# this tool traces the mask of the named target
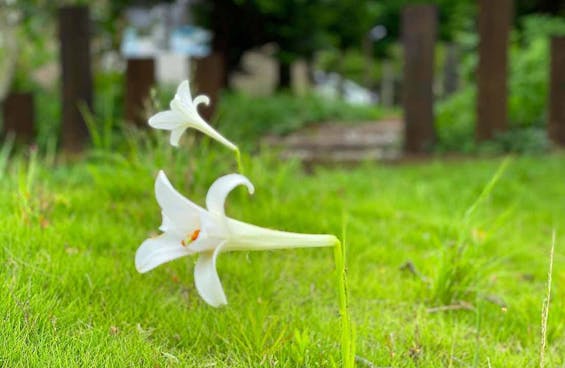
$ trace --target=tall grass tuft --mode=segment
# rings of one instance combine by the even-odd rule
[[[14,135],[12,134],[8,134],[8,135],[3,143],[2,147],[0,149],[0,175],[4,175],[5,170],[7,169],[9,158],[13,149],[14,145]]]
[[[92,141],[93,147],[95,150],[104,151],[110,151],[112,148],[113,122],[112,112],[111,108],[109,114],[98,121],[93,113],[84,102],[80,101],[78,105],[78,108],[86,124]]]
[[[460,220],[457,224],[457,238],[456,243],[452,246],[447,246],[444,250],[442,263],[435,281],[433,291],[433,301],[446,305],[461,301],[460,298],[466,296],[471,291],[476,289],[478,280],[481,276],[483,266],[487,266],[477,261],[476,256],[477,249],[473,246],[471,236],[473,231],[472,224],[475,215],[478,209],[481,205],[489,196],[508,166],[510,159],[506,158],[500,165],[495,173],[484,187],[479,195],[476,199],[467,209]]]

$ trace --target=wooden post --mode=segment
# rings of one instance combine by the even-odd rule
[[[193,78],[194,89],[192,89],[193,95],[204,94],[211,98],[210,106],[200,105],[199,107],[201,115],[206,121],[210,121],[212,119],[216,109],[221,90],[223,86],[224,66],[223,56],[217,52],[215,52],[204,58],[195,59],[195,65]]]
[[[509,34],[513,16],[513,0],[478,0],[479,9],[478,20],[479,42],[479,60],[477,72],[478,87],[477,96],[477,114],[476,137],[479,141],[493,139],[497,133],[506,131],[508,126],[507,105],[507,85],[508,51]]]
[[[126,121],[136,124],[138,126],[147,126],[147,117],[145,113],[145,105],[150,97],[150,92],[155,83],[155,64],[153,58],[133,58],[127,60],[125,95],[125,106],[124,108]]]
[[[565,146],[565,36],[551,37],[551,58],[550,77],[549,110],[548,133],[549,139],[554,143],[561,146]]]
[[[34,110],[33,95],[30,93],[9,93],[3,101],[3,125],[2,138],[13,134],[17,142],[22,143],[30,143],[34,137]]]
[[[423,153],[429,150],[435,142],[435,137],[433,103],[434,102],[433,87],[434,51],[437,29],[437,11],[435,5],[410,5],[404,8],[402,16],[402,33],[404,48],[404,79],[403,84],[405,131],[405,151],[409,153]]]
[[[62,79],[62,148],[68,151],[78,151],[83,148],[89,137],[88,128],[79,109],[81,103],[92,109],[93,87],[91,69],[90,42],[90,27],[89,10],[87,6],[67,6],[59,9],[59,30]]]

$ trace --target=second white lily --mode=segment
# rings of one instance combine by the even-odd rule
[[[170,110],[163,111],[156,114],[149,118],[149,125],[154,128],[171,131],[170,144],[174,146],[178,146],[180,138],[187,128],[192,128],[198,130],[223,144],[230,149],[236,151],[237,146],[225,138],[207,123],[199,114],[197,108],[199,104],[209,105],[210,101],[208,97],[204,95],[200,95],[193,99],[190,90],[189,82],[185,80],[178,87],[175,95],[173,99],[170,103]]]
[[[216,257],[222,252],[241,250],[266,250],[288,248],[334,246],[338,241],[336,237],[331,235],[293,233],[268,229],[249,224],[229,218],[225,215],[224,204],[229,193],[238,185],[245,185],[251,195],[255,191],[252,183],[244,176],[237,174],[231,174],[221,177],[214,182],[207,193],[206,202],[207,211],[184,197],[174,189],[164,173],[160,171],[156,179],[155,190],[157,200],[162,210],[163,221],[160,229],[164,233],[158,237],[147,239],[137,250],[135,264],[138,271],[144,273],[162,264],[178,258],[196,253],[200,254],[194,270],[195,285],[202,298],[209,304],[216,307],[228,303],[216,270]]]

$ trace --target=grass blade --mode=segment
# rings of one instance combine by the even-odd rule
[[[550,252],[549,268],[548,272],[547,285],[547,292],[546,297],[543,302],[542,308],[541,323],[541,331],[540,354],[540,368],[543,368],[545,365],[545,355],[547,340],[547,327],[549,312],[551,289],[552,277],[554,254],[554,250],[556,239],[556,233],[554,229],[552,236],[552,244]]]

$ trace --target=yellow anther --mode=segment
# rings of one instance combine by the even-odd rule
[[[200,233],[200,229],[196,229],[185,239],[181,240],[181,245],[185,247],[189,245],[189,244],[197,239]]]

